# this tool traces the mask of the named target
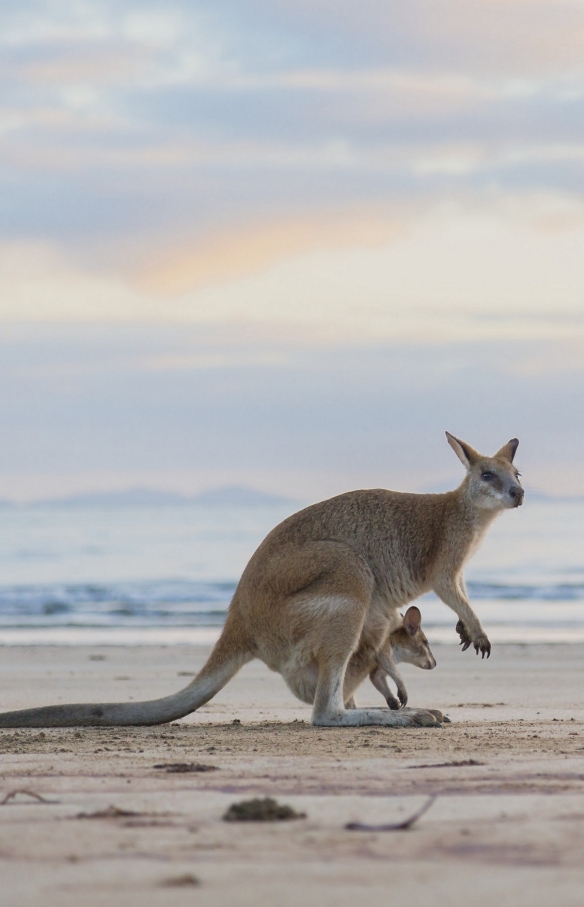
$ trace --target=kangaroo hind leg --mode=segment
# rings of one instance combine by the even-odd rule
[[[351,656],[357,647],[365,616],[366,604],[357,600],[348,599],[343,602],[344,608],[339,602],[337,618],[330,632],[323,636],[318,656],[318,676],[312,716],[312,723],[319,726],[343,727],[377,725],[392,727],[431,727],[441,724],[435,715],[426,710],[411,709],[406,712],[371,708],[351,708],[352,704],[349,700],[349,708],[345,707],[343,691],[345,683],[345,676]]]
[[[393,711],[385,709],[365,708],[345,708],[342,695],[345,665],[333,662],[321,666],[312,717],[312,723],[318,726],[341,727],[349,727],[375,725],[393,727],[432,727],[437,726],[441,723],[431,711],[420,709],[413,709]]]

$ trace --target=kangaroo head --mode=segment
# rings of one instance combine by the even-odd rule
[[[415,665],[423,669],[433,669],[437,664],[429,646],[428,641],[421,627],[421,612],[416,606],[410,606],[403,618],[402,626],[391,634],[390,639],[393,659],[396,663],[405,662]]]
[[[518,507],[523,503],[524,491],[519,482],[519,473],[513,465],[513,459],[519,443],[518,439],[511,439],[491,457],[481,455],[469,445],[446,432],[448,442],[467,470],[467,476],[465,482],[468,495],[477,507],[488,510],[500,510]]]

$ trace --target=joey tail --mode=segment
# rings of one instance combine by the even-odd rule
[[[206,663],[191,683],[177,693],[158,699],[138,702],[108,703],[87,703],[56,705],[0,713],[0,728],[17,727],[78,727],[83,726],[100,727],[145,726],[162,724],[181,718],[202,706],[221,690],[226,684],[253,655],[228,620],[222,633]]]

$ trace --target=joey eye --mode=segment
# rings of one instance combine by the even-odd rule
[[[482,473],[481,478],[486,481],[488,481],[493,478],[493,473],[488,471],[486,471]]]

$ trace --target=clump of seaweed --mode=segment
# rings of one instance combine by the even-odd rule
[[[197,887],[201,884],[200,879],[191,873],[188,873],[183,875],[169,878],[162,880],[159,884],[163,887]]]
[[[223,817],[223,821],[281,821],[304,818],[307,814],[296,812],[291,806],[280,804],[272,798],[265,798],[256,798],[231,804]]]

